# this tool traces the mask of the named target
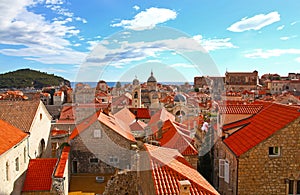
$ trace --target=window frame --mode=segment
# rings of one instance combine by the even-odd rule
[[[280,157],[281,155],[281,147],[279,146],[270,146],[272,147],[268,147],[268,153],[269,157]],[[269,152],[272,150],[272,153]],[[277,152],[276,150],[277,148]]]
[[[93,132],[93,138],[101,138],[102,136],[102,134],[101,129],[94,129]]]

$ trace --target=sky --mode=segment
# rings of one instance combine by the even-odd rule
[[[235,0],[89,0],[0,0],[0,74],[23,68],[28,68],[61,76],[71,81],[96,81],[100,80],[111,81],[132,81],[136,76],[141,82],[146,81],[152,71],[158,81],[193,81],[194,76],[224,76],[225,72],[250,72],[257,70],[260,76],[266,73],[277,73],[284,76],[291,72],[300,72],[300,4],[298,0],[272,0],[268,1],[254,0],[239,1]]]

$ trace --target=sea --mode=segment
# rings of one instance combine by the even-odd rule
[[[71,82],[71,87],[74,88],[76,87],[74,86],[78,83],[88,84],[91,88],[93,88],[97,86],[97,82]],[[159,82],[160,84],[165,85],[174,85],[178,86],[183,85],[186,83],[184,82]],[[115,87],[115,86],[117,82],[106,82],[109,87]],[[131,83],[133,82],[121,82],[122,87],[123,86],[127,84]],[[193,82],[189,82],[190,85],[193,85]]]

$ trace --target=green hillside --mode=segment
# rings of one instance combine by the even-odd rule
[[[61,77],[57,76],[53,74],[47,74],[47,73],[29,69],[22,69],[18,70],[2,74],[0,74],[0,88],[20,88],[33,87],[37,89],[50,86],[59,86],[63,83],[66,85],[70,86],[70,82]]]

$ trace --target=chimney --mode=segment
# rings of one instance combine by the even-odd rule
[[[189,180],[182,180],[178,182],[179,184],[179,195],[190,195],[190,191],[191,183],[190,184]]]

